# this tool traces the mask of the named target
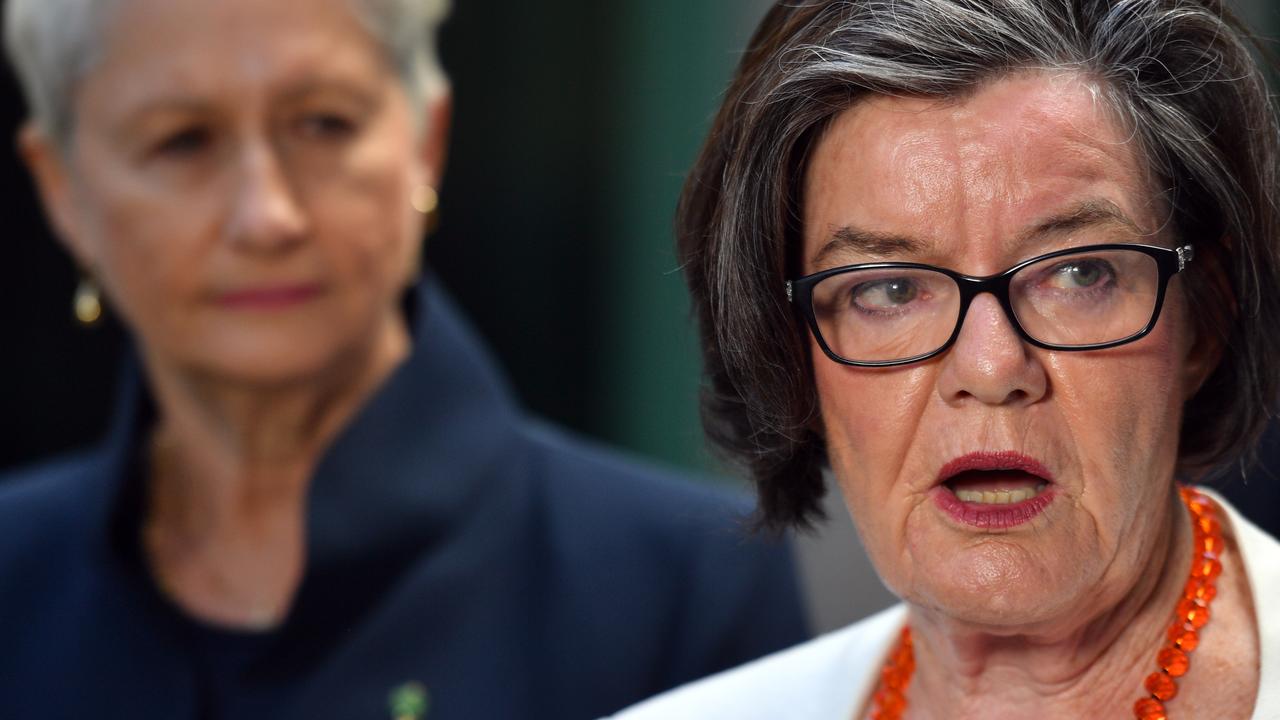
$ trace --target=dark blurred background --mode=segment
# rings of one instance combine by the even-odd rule
[[[697,418],[698,361],[685,292],[672,247],[671,218],[683,175],[692,162],[741,50],[768,3],[764,0],[485,0],[457,0],[441,39],[444,64],[453,82],[455,110],[449,167],[441,194],[441,225],[428,242],[428,260],[491,344],[527,408],[571,428],[672,465],[707,471],[716,467],[704,446]],[[72,319],[71,298],[78,277],[48,231],[26,175],[7,140],[0,147],[5,217],[0,257],[0,470],[93,442],[105,426],[122,334],[112,323],[85,331]],[[837,494],[832,495],[830,525],[802,542],[801,553],[820,628],[834,626],[888,603],[889,598],[856,550],[857,541]],[[1243,510],[1280,535],[1280,478],[1227,485]],[[25,111],[7,66],[0,87],[0,137],[11,138]],[[1262,35],[1280,28],[1269,0],[1236,3]],[[1273,436],[1268,454],[1280,457],[1280,445]]]

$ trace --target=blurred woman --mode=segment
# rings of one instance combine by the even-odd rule
[[[785,547],[742,548],[725,528],[740,505],[711,491],[692,489],[525,422],[482,352],[432,282],[417,284],[420,238],[444,168],[449,93],[432,44],[445,7],[437,0],[64,0],[10,0],[7,10],[9,46],[33,112],[19,142],[57,234],[86,276],[75,303],[88,320],[106,303],[136,340],[136,371],[125,385],[110,440],[99,450],[0,482],[0,637],[0,697],[6,717],[424,717],[588,717],[799,638],[803,626]]]
[[[749,48],[683,196],[678,222],[682,256],[699,313],[711,387],[706,408],[714,436],[752,468],[768,523],[801,525],[816,515],[826,469],[838,484],[876,571],[903,603],[844,630],[645,704],[620,718],[1257,718],[1280,718],[1280,544],[1210,492],[1183,484],[1248,459],[1280,390],[1280,252],[1276,118],[1242,28],[1217,0],[1001,0],[787,1],[774,5]]]

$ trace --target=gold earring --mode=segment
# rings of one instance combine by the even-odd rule
[[[429,185],[423,184],[414,188],[410,200],[412,207],[426,217],[425,226],[425,233],[428,235],[433,234],[439,223],[439,197],[435,189]]]
[[[88,278],[82,278],[77,287],[73,297],[73,308],[76,319],[86,327],[95,325],[102,318],[103,310],[100,290],[95,282]]]
[[[439,199],[436,190],[429,185],[423,184],[413,188],[410,200],[412,207],[421,214],[430,216],[438,209]]]

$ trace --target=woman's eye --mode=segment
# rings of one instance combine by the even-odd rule
[[[197,127],[191,127],[172,133],[159,142],[155,148],[155,154],[172,157],[183,157],[195,155],[208,148],[212,143],[213,138],[212,133],[207,128]]]
[[[898,307],[911,302],[919,297],[919,286],[913,281],[906,278],[889,278],[860,284],[853,289],[853,297],[855,304],[861,307],[872,309],[886,309]]]
[[[300,121],[299,128],[304,136],[316,139],[343,139],[354,133],[356,126],[354,122],[345,116],[333,113],[315,113],[304,116]]]
[[[1112,273],[1108,264],[1098,260],[1074,260],[1058,266],[1053,270],[1049,278],[1050,284],[1057,288],[1065,290],[1085,289],[1097,286],[1110,278]]]

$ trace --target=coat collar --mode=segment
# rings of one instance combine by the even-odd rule
[[[519,430],[519,415],[504,380],[474,334],[434,278],[428,277],[406,295],[405,310],[414,339],[411,353],[336,438],[317,466],[308,498],[307,570],[294,608],[310,615],[308,589],[339,585],[355,565],[380,564],[378,575],[389,579],[396,573],[396,557],[407,562],[406,549],[424,550],[434,546],[503,473]],[[155,412],[135,354],[127,358],[111,428],[93,466],[89,507],[97,508],[98,537],[109,536],[103,547],[135,554],[143,507],[141,448]]]
[[[414,350],[333,444],[320,463],[310,491],[309,512],[309,566],[321,571],[331,563],[340,565],[381,550],[412,545],[420,547],[449,529],[451,522],[482,496],[487,484],[499,475],[517,429],[518,414],[506,385],[481,345],[446,295],[429,280],[411,297],[407,312],[414,330]]]

